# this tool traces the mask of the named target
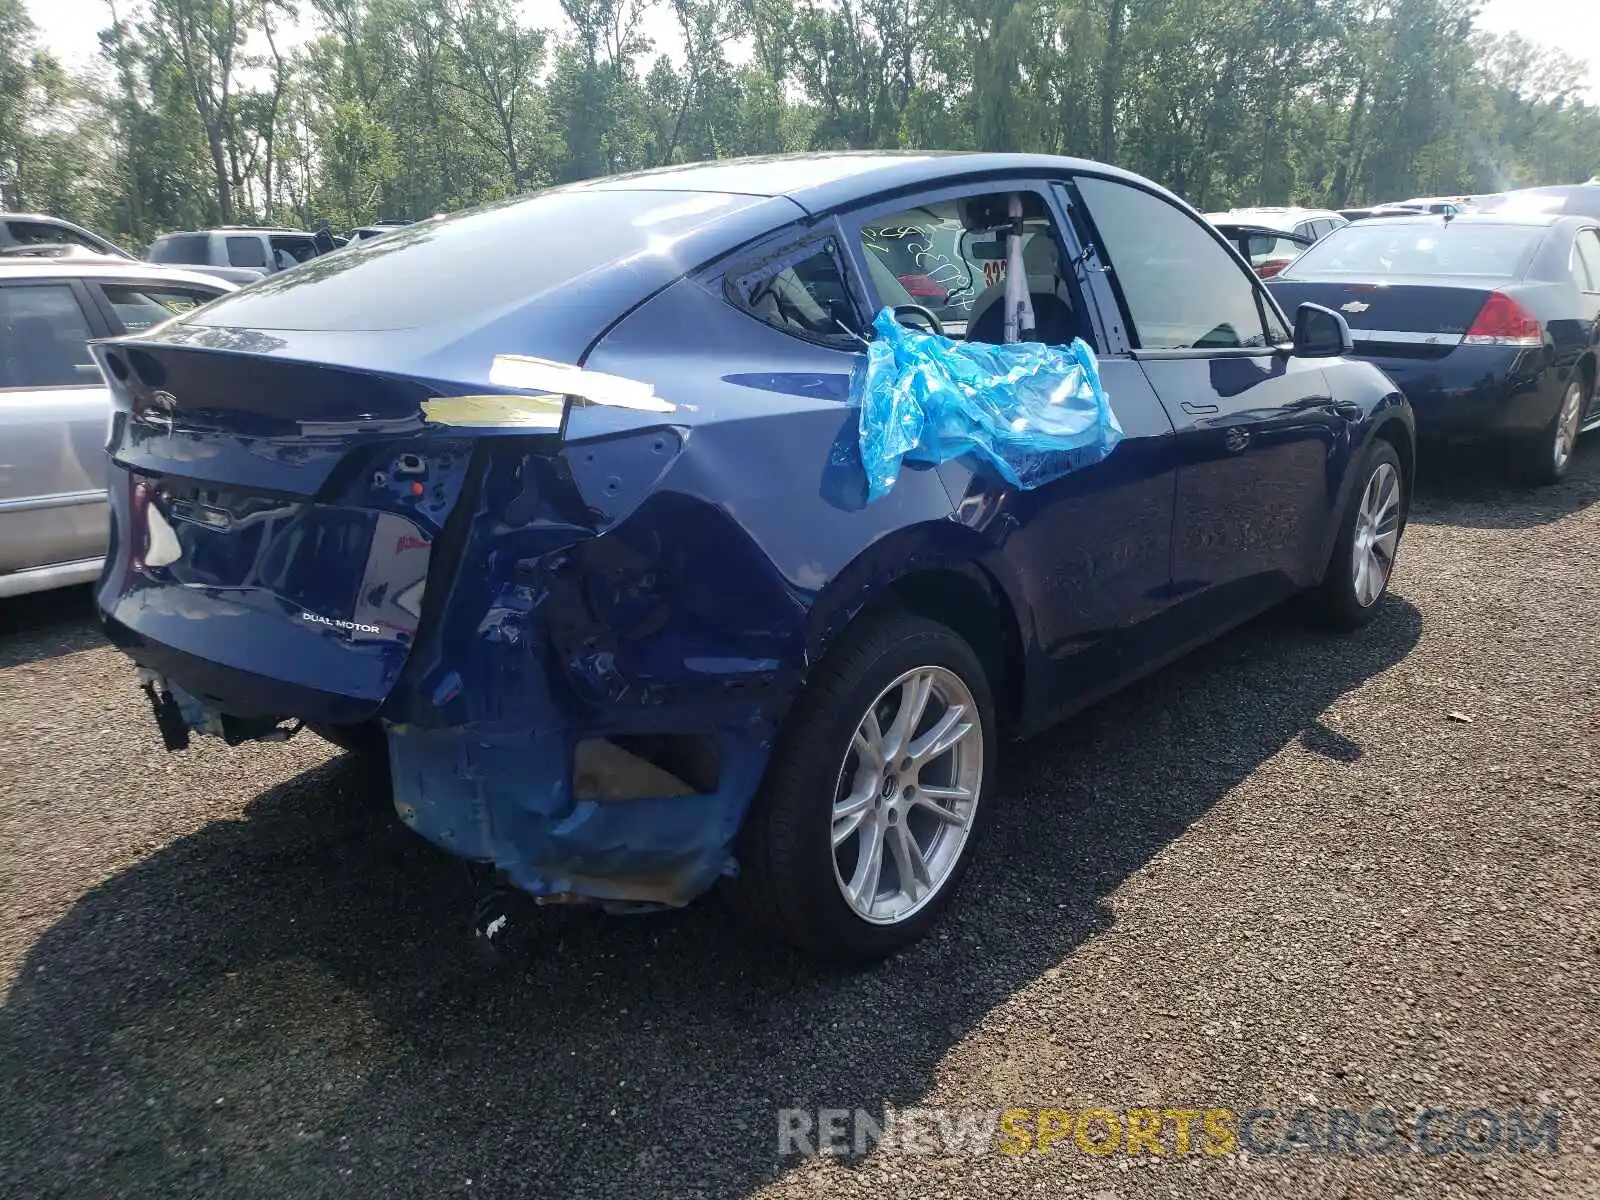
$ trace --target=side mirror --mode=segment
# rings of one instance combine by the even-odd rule
[[[1329,358],[1354,354],[1354,341],[1347,322],[1341,314],[1323,306],[1307,302],[1300,305],[1296,313],[1293,337],[1293,353],[1296,357],[1313,358]]]

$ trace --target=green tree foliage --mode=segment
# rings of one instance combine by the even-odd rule
[[[1582,180],[1600,172],[1600,109],[1582,99],[1582,66],[1564,54],[1474,30],[1474,0],[566,0],[538,6],[551,27],[535,26],[520,0],[106,0],[101,62],[77,79],[38,51],[22,0],[0,0],[0,179],[11,202],[68,214],[142,245],[162,229],[235,221],[358,224],[385,217],[420,217],[570,179],[707,158],[812,149],[913,148],[1032,150],[1099,157],[1158,179],[1204,209],[1247,203],[1351,203]]]

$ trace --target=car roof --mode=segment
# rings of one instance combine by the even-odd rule
[[[314,237],[315,235],[307,231],[282,228],[262,227],[224,226],[205,229],[172,231],[159,235],[156,240],[172,237],[215,234],[234,235],[262,234],[276,236],[280,235]]]
[[[1251,223],[1263,228],[1281,231],[1289,231],[1296,225],[1308,220],[1331,219],[1342,222],[1346,219],[1337,211],[1325,209],[1289,206],[1256,206],[1230,209],[1224,212],[1206,214],[1206,219],[1212,223]]]
[[[1150,181],[1115,167],[1083,159],[1037,154],[948,151],[861,151],[759,156],[676,165],[568,184],[565,189],[686,191],[787,198],[813,214],[878,193],[948,183],[986,174],[1089,172],[1149,187]]]
[[[151,279],[208,286],[220,286],[225,290],[235,289],[238,285],[213,275],[141,261],[131,261],[109,256],[87,256],[63,258],[44,258],[25,256],[8,257],[0,256],[0,282],[34,279],[50,280],[65,277]]]
[[[1531,211],[1520,212],[1498,212],[1487,213],[1465,212],[1453,215],[1416,212],[1384,219],[1383,227],[1415,225],[1432,225],[1553,227],[1568,222],[1579,226],[1584,219],[1563,214]]]

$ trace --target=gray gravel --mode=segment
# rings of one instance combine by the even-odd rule
[[[124,660],[99,643],[83,594],[0,605],[0,1196],[1088,1196],[1600,1196],[1600,570],[1600,445],[1589,445],[1566,485],[1534,494],[1504,492],[1460,472],[1425,480],[1392,597],[1373,628],[1349,640],[1308,632],[1290,610],[1270,616],[1009,757],[998,818],[960,902],[938,936],[893,962],[859,975],[825,970],[749,938],[712,902],[670,917],[604,918],[578,911],[542,912],[515,967],[486,969],[463,936],[470,893],[461,867],[365,805],[362,772],[309,735],[286,746],[162,753]],[[1563,1109],[1559,1156],[1096,1158],[1064,1149],[1043,1157],[778,1159],[774,1131],[780,1106],[1162,1106],[1539,1107]]]

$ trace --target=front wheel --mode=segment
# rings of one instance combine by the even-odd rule
[[[897,613],[852,631],[818,668],[785,727],[762,789],[740,835],[739,878],[728,887],[737,909],[764,929],[808,951],[839,959],[866,960],[888,956],[921,937],[948,905],[972,855],[993,773],[997,737],[990,689],[979,661],[969,646],[948,628],[920,617]]]
[[[1370,621],[1389,585],[1406,515],[1406,490],[1400,458],[1393,445],[1379,439],[1370,446],[1359,469],[1331,560],[1316,597],[1325,616],[1338,628],[1356,629]]]

